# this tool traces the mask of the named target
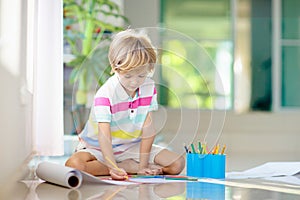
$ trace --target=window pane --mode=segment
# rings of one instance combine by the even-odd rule
[[[178,34],[184,35],[184,37],[176,37],[165,34],[161,35],[163,43],[162,59],[161,80],[164,84],[160,89],[160,103],[175,108],[181,107],[211,109],[228,109],[232,108],[232,66],[233,54],[232,25],[230,13],[230,0],[188,0],[184,1],[170,0],[162,0],[162,25],[167,28],[178,31]]]
[[[163,24],[167,27],[178,31],[186,34],[194,38],[209,39],[231,39],[231,30],[230,7],[230,0],[168,0],[163,0],[163,8],[162,12]]]
[[[299,79],[300,75],[300,56],[299,58],[300,52],[300,47],[296,47],[291,46],[293,47],[283,47],[282,50],[282,65],[283,69],[282,74],[282,106],[292,107],[295,106],[300,106],[300,93],[298,92],[300,87],[300,83]]]
[[[282,17],[283,15],[282,22],[282,35],[283,39],[300,39],[300,28],[299,30],[300,22],[300,1],[298,0],[282,0]]]
[[[300,94],[296,91],[299,91],[300,85],[300,81],[298,81],[300,76],[300,57],[299,59],[300,51],[300,45],[299,41],[300,37],[300,0],[281,0],[282,8],[282,100],[281,107],[300,107]]]

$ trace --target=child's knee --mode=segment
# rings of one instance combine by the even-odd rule
[[[81,159],[75,156],[72,156],[66,161],[65,166],[73,168],[80,170],[83,170],[83,172],[85,167],[84,164]]]
[[[183,156],[180,156],[176,161],[177,163],[176,164],[178,172],[178,174],[181,173],[185,166],[185,160]]]
[[[173,175],[179,174],[181,173],[185,166],[185,161],[184,157],[180,156],[181,157],[177,157],[179,158],[175,160],[171,165],[170,170],[170,174],[175,174]]]

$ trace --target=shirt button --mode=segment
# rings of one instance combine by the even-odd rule
[[[131,110],[131,113],[134,113],[134,110]]]

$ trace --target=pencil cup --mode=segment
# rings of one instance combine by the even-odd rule
[[[224,179],[225,177],[225,173],[226,157],[225,155],[215,154],[203,154],[189,153],[186,155],[187,169],[187,175],[190,176],[202,178],[207,178]]]

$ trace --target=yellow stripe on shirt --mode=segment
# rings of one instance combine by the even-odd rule
[[[142,131],[141,130],[137,130],[133,132],[128,132],[120,130],[112,132],[111,131],[111,135],[116,138],[127,139],[138,138],[141,134]]]

